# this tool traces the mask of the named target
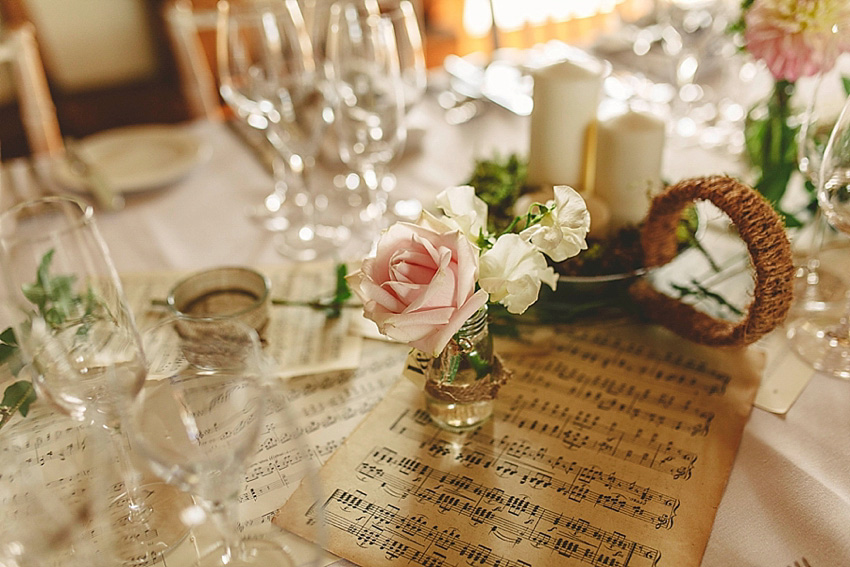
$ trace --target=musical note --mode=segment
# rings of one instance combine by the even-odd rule
[[[493,418],[475,431],[449,432],[431,423],[420,392],[410,381],[400,380],[321,470],[322,481],[332,496],[318,504],[303,489],[296,492],[275,520],[291,531],[304,534],[305,510],[317,504],[325,509],[330,523],[328,549],[358,564],[379,567],[410,565],[576,567],[584,566],[655,567],[663,560],[668,565],[698,565],[712,524],[711,511],[718,505],[758,380],[756,360],[743,351],[717,351],[681,341],[673,335],[636,326],[609,326],[602,329],[574,326],[548,335],[542,345],[512,343],[500,353],[516,375],[500,391]]]
[[[398,493],[404,493],[414,497],[419,501],[431,503],[444,511],[460,508],[463,514],[473,509],[473,503],[481,502],[491,508],[501,506],[517,516],[524,515],[539,516],[543,512],[536,507],[526,508],[532,504],[527,496],[520,499],[478,482],[469,477],[431,468],[425,469],[425,474],[411,481],[400,474],[402,459],[391,449],[380,447],[373,450],[366,459],[357,466],[356,473],[365,480],[379,478],[382,484],[393,487]],[[565,481],[554,476],[544,475],[549,480],[543,485],[538,485],[540,491],[548,491],[552,497],[565,493],[570,501],[595,506],[600,505],[619,513],[653,525],[657,527],[672,528],[678,502],[676,498],[619,478],[612,473],[606,474],[597,468],[571,467],[572,478]],[[514,469],[525,478],[541,473],[515,464]],[[520,480],[520,485],[528,483]]]
[[[566,450],[588,454],[604,454],[640,466],[660,471],[678,479],[688,479],[697,460],[694,453],[665,438],[655,436],[647,438],[624,429],[613,429],[606,426],[598,425],[591,431],[557,427],[553,427],[544,432],[542,438],[556,438]],[[441,430],[430,421],[421,423],[419,414],[406,412],[396,419],[392,430],[405,437],[420,442],[432,457],[451,457],[456,460],[465,460],[464,453],[458,451],[451,438],[453,434]],[[552,459],[548,453],[548,446],[541,444],[532,445],[524,439],[503,438],[495,439],[489,436],[484,428],[470,434],[468,446],[480,447],[480,451],[486,451],[488,447],[494,447],[512,457],[546,463]],[[497,467],[497,474],[511,475],[515,473],[505,469],[504,463],[501,468]],[[496,414],[501,420],[503,415],[497,407]],[[513,419],[502,419],[506,423],[513,423]]]
[[[532,565],[521,559],[521,555],[496,554],[491,546],[471,541],[456,527],[443,527],[424,518],[417,522],[421,526],[414,535],[402,528],[411,520],[394,510],[382,507],[369,500],[367,495],[357,496],[342,490],[336,490],[324,503],[325,515],[331,527],[355,536],[358,547],[376,547],[380,551],[393,550],[391,554],[384,554],[387,559],[401,559],[421,565],[431,565],[437,556],[443,565],[455,556],[471,565],[501,565],[517,567]],[[483,523],[487,524],[492,536],[518,544],[530,539],[540,548],[544,548],[565,558],[578,557],[583,561],[593,564],[639,567],[655,565],[660,551],[628,539],[624,534],[601,529],[580,518],[570,518],[562,521],[550,531],[548,527],[558,515],[549,510],[540,517],[539,529],[523,528],[493,512],[487,514],[471,511]],[[614,559],[608,550],[623,551],[628,555],[628,560]]]

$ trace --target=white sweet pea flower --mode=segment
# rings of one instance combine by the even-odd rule
[[[482,231],[486,231],[487,224],[488,206],[484,201],[475,195],[474,187],[466,185],[447,188],[436,197],[436,206],[443,211],[445,216],[439,220],[454,226],[464,234],[473,242],[477,242]]]
[[[521,231],[520,235],[524,240],[529,241],[538,249],[548,255],[553,261],[560,262],[576,255],[582,250],[587,249],[586,236],[590,227],[590,217],[584,200],[578,192],[568,186],[562,185],[554,187],[555,199],[547,204],[550,208],[554,202],[554,209],[544,215],[539,222]]]
[[[482,254],[479,263],[479,287],[490,294],[490,301],[502,303],[510,313],[521,314],[537,300],[541,283],[545,283],[554,290],[557,283],[557,276],[540,251],[518,235],[512,234],[505,234],[498,238],[493,247]]]
[[[459,227],[447,217],[437,217],[428,211],[427,210],[423,210],[416,224],[421,227],[427,228],[439,233],[445,233],[453,231],[460,231]],[[465,237],[467,235],[463,233]]]

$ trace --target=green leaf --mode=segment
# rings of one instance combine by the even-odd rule
[[[850,96],[850,77],[842,77],[841,79],[844,90],[847,95]]]
[[[484,159],[476,161],[471,175],[465,184],[473,187],[477,196],[483,200],[488,206],[488,213],[489,231],[495,233],[503,232],[508,225],[514,220],[513,208],[516,201],[523,192],[525,188],[527,174],[527,162],[516,154],[512,154],[504,158],[496,154],[492,159]]]
[[[10,420],[13,415],[18,412],[25,417],[27,416],[30,406],[36,399],[36,394],[33,386],[31,382],[25,380],[21,380],[10,385],[5,389],[3,399],[0,405],[0,427]]]
[[[12,328],[11,327],[0,333],[0,364],[7,362],[10,358],[12,356],[18,352],[18,348],[17,341]]]
[[[344,302],[352,297],[352,292],[346,279],[347,272],[348,272],[346,264],[343,263],[336,266],[336,282],[334,302],[340,304]]]
[[[492,367],[490,363],[479,355],[477,350],[467,354],[467,359],[470,365],[476,373],[476,379],[480,379],[486,377],[492,371]]]
[[[679,293],[680,298],[691,296],[701,300],[709,300],[715,303],[721,310],[724,309],[739,317],[743,315],[743,311],[731,303],[720,294],[710,290],[695,279],[691,279],[690,287],[681,284],[671,283],[672,288]],[[718,315],[722,316],[722,313]]]
[[[772,93],[766,104],[755,107],[749,114],[745,127],[745,144],[750,161],[757,171],[759,176],[754,186],[777,211],[781,212],[781,202],[792,176],[797,169],[796,140],[799,127],[791,121],[791,99],[795,86],[789,81],[780,80],[776,82]]]

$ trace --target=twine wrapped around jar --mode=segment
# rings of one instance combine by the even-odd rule
[[[485,400],[495,400],[501,386],[505,384],[512,373],[503,366],[501,359],[498,355],[494,355],[490,378],[478,380],[470,385],[460,385],[428,379],[425,384],[425,390],[428,395],[438,400],[457,403],[467,403]]]
[[[438,356],[430,359],[424,369],[425,380],[426,407],[433,421],[442,427],[452,430],[463,430],[477,426],[493,414],[493,403],[501,386],[506,382],[510,374],[493,350],[493,340],[489,332],[487,308],[486,304],[466,322]]]

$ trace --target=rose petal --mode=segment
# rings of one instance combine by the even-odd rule
[[[471,316],[487,303],[489,296],[484,290],[477,290],[462,307],[455,312],[450,321],[429,338],[415,345],[410,345],[433,356],[438,356],[440,352],[444,349],[452,337]]]

